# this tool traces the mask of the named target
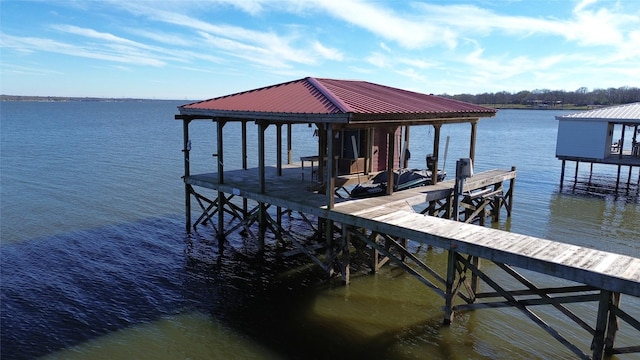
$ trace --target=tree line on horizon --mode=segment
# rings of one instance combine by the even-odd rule
[[[640,102],[640,88],[625,86],[625,87],[602,89],[594,89],[590,91],[584,86],[574,91],[539,89],[530,91],[524,90],[514,93],[503,91],[493,93],[469,94],[464,93],[455,95],[441,94],[440,96],[470,103],[485,105],[523,107],[573,107],[606,106]],[[108,98],[86,97],[40,96],[2,95],[0,97],[0,101],[122,101],[139,101],[152,99],[132,98]]]
[[[582,87],[574,91],[539,89],[530,91],[525,90],[514,93],[503,91],[492,93],[487,92],[479,94],[463,94],[451,95],[445,94],[441,96],[475,104],[496,105],[529,106],[562,106],[571,105],[580,107],[585,106],[606,106],[640,102],[640,88],[624,86],[626,87],[599,89],[594,89],[590,91],[586,87]]]

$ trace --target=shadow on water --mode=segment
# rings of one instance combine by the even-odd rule
[[[2,245],[1,358],[6,359],[34,358],[129,326],[157,319],[161,315],[175,313],[185,302],[178,276],[182,271],[183,244],[175,240],[175,230],[178,226],[174,219],[163,218],[122,225],[70,233],[52,237]]]
[[[408,344],[438,342],[428,335],[441,326],[441,316],[439,310],[425,317],[391,320],[390,325],[367,315],[368,305],[385,306],[399,312],[406,311],[408,299],[387,294],[353,293],[357,287],[346,288],[337,280],[327,281],[325,273],[300,254],[290,256],[291,249],[269,246],[261,256],[252,244],[239,236],[229,239],[223,252],[218,251],[218,241],[197,233],[185,239],[183,221],[173,218],[158,218],[137,222],[2,245],[1,340],[1,358],[6,359],[31,359],[76,346],[111,333],[186,312],[196,311],[210,315],[212,321],[218,322],[285,358],[361,358],[387,358],[390,344],[399,342]],[[326,314],[318,315],[318,292],[344,297],[353,303],[363,302],[365,312],[350,321],[343,320],[344,315]],[[414,305],[422,313],[429,297]],[[357,329],[362,327],[377,329],[371,333]],[[449,347],[442,342],[440,351]]]

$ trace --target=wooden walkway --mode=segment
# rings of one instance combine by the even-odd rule
[[[275,167],[267,168],[267,190],[265,194],[257,193],[258,184],[257,173],[254,169],[230,171],[225,173],[226,184],[217,184],[217,173],[188,176],[187,183],[237,195],[276,206],[310,214],[342,223],[377,230],[382,233],[391,234],[424,244],[447,249],[456,247],[459,252],[500,262],[611,291],[640,297],[640,259],[499,230],[456,222],[441,218],[425,216],[414,212],[411,206],[440,198],[453,189],[453,181],[449,180],[435,185],[409,189],[386,196],[361,199],[337,199],[333,211],[326,211],[325,195],[311,192],[312,182],[300,181],[300,169],[297,165],[283,168],[283,176],[277,177]],[[509,171],[494,170],[477,174],[466,183],[464,191],[474,190],[510,178]]]
[[[554,306],[592,335],[593,358],[602,358],[604,353],[621,353],[640,352],[640,346],[617,348],[613,346],[619,318],[640,332],[639,314],[629,315],[620,308],[620,293],[640,298],[640,259],[632,257],[494,229],[421,214],[415,211],[416,205],[441,199],[451,195],[454,181],[396,192],[391,195],[364,199],[336,198],[334,208],[326,209],[326,194],[311,191],[315,183],[301,180],[300,166],[296,164],[282,167],[281,176],[275,167],[266,168],[266,191],[260,194],[257,169],[229,171],[225,172],[225,184],[218,184],[217,173],[185,176],[185,184],[216,190],[219,196],[223,193],[325,219],[331,228],[335,222],[342,225],[341,238],[335,239],[330,235],[328,243],[335,248],[327,250],[325,264],[327,271],[336,263],[340,263],[343,277],[348,283],[349,239],[355,237],[364,241],[371,249],[398,264],[445,299],[445,321],[451,321],[454,312],[482,308],[515,307],[581,358],[590,358],[583,349],[569,341],[537,316],[529,307],[540,305]],[[416,259],[406,249],[406,240],[448,250],[449,258],[446,274],[442,274]],[[463,192],[470,192],[515,178],[515,171],[493,170],[477,174],[466,181]],[[480,269],[479,259],[491,260],[526,287],[526,290],[510,290],[497,283]],[[520,268],[571,281],[578,285],[547,289],[539,288],[513,268]],[[565,302],[598,302],[595,327],[566,308]],[[219,204],[219,198],[201,206],[207,218],[211,219]],[[480,292],[477,281],[482,281],[495,291]],[[286,232],[276,224],[270,227],[281,236],[287,237]],[[240,218],[239,208],[229,212]],[[415,267],[406,265],[407,259],[415,261]],[[243,224],[246,230],[250,224],[247,216]],[[322,260],[314,257],[315,261],[322,266]],[[491,298],[500,298],[500,301],[486,301]],[[330,229],[325,234],[334,234],[334,230]]]

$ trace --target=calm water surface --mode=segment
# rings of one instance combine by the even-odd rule
[[[1,359],[84,359],[88,358],[221,359],[369,358],[374,359],[459,359],[568,358],[572,354],[514,310],[488,310],[459,314],[451,327],[442,327],[442,300],[401,270],[390,266],[371,276],[361,266],[349,288],[325,279],[321,271],[302,256],[285,256],[287,250],[273,245],[260,257],[254,245],[239,235],[232,236],[221,253],[209,228],[188,236],[184,232],[182,172],[182,123],[171,119],[182,102],[169,101],[136,102],[0,103],[1,169],[1,305]],[[597,168],[592,182],[606,190],[585,187],[558,189],[561,162],[555,159],[556,116],[563,112],[502,110],[496,118],[480,120],[475,171],[516,166],[518,171],[513,217],[495,226],[506,230],[640,257],[640,203],[637,184],[617,195],[605,189],[614,186],[614,168]],[[215,127],[208,122],[192,124],[192,173],[214,171]],[[444,169],[454,174],[455,159],[468,156],[469,125],[443,126],[441,137],[451,137]],[[427,126],[411,129],[411,167],[423,167],[434,134]],[[313,128],[294,128],[294,158],[315,153]],[[557,316],[550,310],[541,314],[588,352],[590,338],[576,327],[553,319]],[[413,247],[415,254],[443,268],[446,261],[442,250]],[[229,123],[226,165],[241,163],[229,153],[238,141]],[[634,333],[623,327],[616,341],[637,344]],[[640,314],[639,300],[622,297],[628,312]],[[536,283],[556,285],[564,281],[527,273]],[[591,304],[573,306],[579,314],[593,314]],[[303,230],[300,218],[284,217],[290,226]],[[267,154],[272,164],[275,148]],[[266,136],[273,138],[276,132],[271,128]],[[249,131],[255,145],[257,132]],[[250,158],[249,166],[257,165],[257,159]],[[502,275],[487,265],[498,279]]]

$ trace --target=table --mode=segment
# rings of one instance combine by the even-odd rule
[[[305,162],[310,162],[311,164],[311,180],[313,180],[314,170],[314,162],[319,162],[319,156],[315,155],[317,156],[304,156],[300,158],[302,170],[302,180],[304,180],[305,168]]]

